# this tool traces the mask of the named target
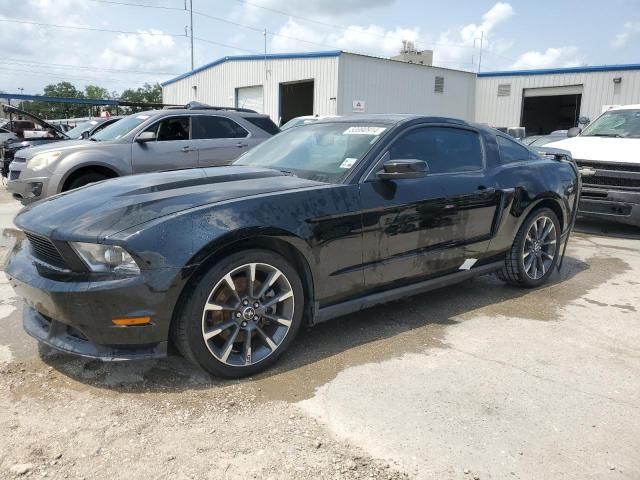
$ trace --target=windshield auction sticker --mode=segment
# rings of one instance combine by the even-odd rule
[[[387,129],[384,127],[362,126],[352,126],[343,132],[343,134],[348,135],[379,135]]]
[[[340,168],[345,169],[349,169],[357,162],[357,158],[346,158],[342,163],[340,166]]]

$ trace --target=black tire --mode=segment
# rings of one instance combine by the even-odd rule
[[[80,175],[72,180],[66,187],[63,191],[67,191],[79,188],[87,185],[93,183],[99,182],[107,179],[111,178],[103,174],[96,172],[89,172]]]
[[[237,252],[226,257],[214,265],[190,286],[191,292],[182,300],[173,319],[171,335],[175,346],[186,359],[213,375],[228,378],[239,378],[255,374],[271,366],[289,346],[299,331],[304,313],[305,303],[303,286],[298,272],[283,256],[267,250],[252,249]],[[268,266],[277,279],[259,298],[255,297],[268,283]],[[264,308],[267,304],[288,295],[288,288],[292,294],[284,300],[275,303],[275,307]],[[255,281],[249,286],[252,264],[257,266],[253,268]],[[213,306],[224,306],[225,310],[204,309]],[[252,299],[247,306],[242,305],[242,299]],[[254,310],[255,316],[249,318],[247,310]],[[231,279],[234,287],[230,290],[227,277]],[[205,334],[214,336],[205,341]],[[266,318],[278,317],[277,322]],[[233,309],[227,310],[227,306],[235,305]],[[260,308],[250,308],[260,303]],[[248,357],[246,344],[249,340]],[[231,325],[222,330],[223,325]],[[288,326],[280,323],[289,322]]]
[[[532,212],[523,223],[518,231],[512,246],[506,257],[504,267],[496,274],[499,278],[507,283],[526,288],[533,288],[538,287],[546,283],[556,267],[560,251],[561,230],[558,218],[554,211],[548,208],[541,208]],[[531,233],[534,225],[538,226],[543,223],[543,219],[547,219],[545,225],[549,225],[549,219],[553,225],[553,244],[549,239],[550,232],[545,240],[536,239],[537,243],[531,241]],[[554,245],[553,250],[549,249],[549,245]],[[529,264],[533,254],[533,263]],[[531,272],[535,266],[535,275]],[[544,229],[540,234],[544,234]]]

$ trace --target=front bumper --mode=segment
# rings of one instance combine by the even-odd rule
[[[26,332],[41,342],[64,352],[105,360],[121,360],[164,357],[167,352],[169,326],[179,290],[171,280],[179,276],[179,269],[164,269],[145,272],[139,276],[106,279],[98,281],[86,275],[71,274],[52,270],[31,257],[27,242],[22,242],[12,253],[5,268],[11,287],[24,299],[23,324]],[[151,324],[140,326],[117,326],[111,321],[115,318],[139,317],[150,316],[152,320]]]
[[[578,215],[584,218],[605,219],[617,222],[631,225],[640,226],[640,192],[619,190],[613,190],[598,188],[583,187],[578,211]]]

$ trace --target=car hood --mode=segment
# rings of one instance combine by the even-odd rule
[[[51,149],[50,144],[60,142],[66,142],[69,140],[64,139],[34,138],[25,140],[21,139],[10,139],[4,142],[3,145],[4,148],[9,151],[15,151],[27,148],[43,147],[43,149]]]
[[[65,152],[72,151],[76,151],[95,148],[100,143],[87,140],[65,140],[65,141],[53,144],[49,143],[44,145],[36,144],[30,147],[28,151],[22,152],[21,156],[25,157],[27,160],[40,153],[52,151],[60,151]]]
[[[60,240],[89,241],[101,241],[108,236],[158,218],[196,207],[249,196],[323,185],[322,183],[287,175],[275,170],[242,166],[228,166],[200,169],[179,170],[130,176],[109,180],[58,195],[35,203],[22,210],[13,221],[21,229]]]
[[[623,163],[640,163],[640,159],[638,152],[640,149],[640,138],[621,138],[599,137],[579,136],[551,143],[544,145],[547,147],[563,149],[570,151],[573,159]]]

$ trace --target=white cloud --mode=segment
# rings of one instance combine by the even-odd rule
[[[483,49],[487,51],[493,51],[498,53],[507,49],[510,45],[509,43],[498,39],[494,39],[494,32],[498,26],[510,19],[516,13],[510,3],[498,2],[493,7],[483,14],[480,23],[473,23],[444,31],[438,38],[434,50],[434,64],[450,67],[464,67],[469,68],[473,56],[476,63],[478,59],[480,40],[482,38]]]
[[[615,35],[612,45],[615,48],[623,48],[627,46],[632,38],[640,33],[640,22],[626,22],[623,27],[623,30]]]
[[[526,52],[519,57],[516,62],[510,66],[514,69],[531,69],[540,68],[563,67],[573,67],[585,64],[580,57],[578,48],[574,46],[565,46],[567,47],[549,48],[542,52],[538,51],[532,51]]]
[[[383,56],[391,56],[397,54],[401,47],[403,39],[416,41],[419,36],[419,28],[410,29],[397,27],[393,30],[389,30],[377,25],[362,26],[352,25],[340,30],[326,33],[307,27],[290,17],[285,25],[281,27],[271,41],[271,51],[278,52],[302,51],[317,48],[335,48],[352,52]]]
[[[103,68],[144,71],[148,70],[163,71],[178,71],[184,67],[188,51],[182,41],[179,46],[173,37],[165,34],[161,31],[154,29],[137,31],[142,35],[128,34],[118,34],[115,40],[111,42],[109,47],[104,48],[99,56],[99,63]]]

